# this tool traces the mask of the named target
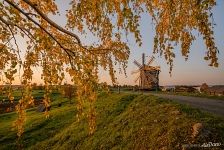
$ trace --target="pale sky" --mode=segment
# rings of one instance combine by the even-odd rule
[[[174,60],[174,67],[172,72],[172,76],[170,78],[169,71],[169,67],[166,63],[164,57],[159,57],[158,55],[154,55],[156,59],[153,65],[159,65],[161,68],[160,76],[159,77],[160,81],[160,85],[190,85],[201,84],[205,82],[210,85],[224,85],[224,36],[224,19],[222,14],[224,14],[224,0],[217,0],[217,6],[213,10],[214,18],[216,25],[214,31],[215,37],[215,41],[218,47],[220,53],[218,54],[219,62],[219,68],[210,67],[208,66],[209,62],[207,62],[203,59],[205,55],[206,49],[201,37],[199,36],[192,46],[190,52],[188,61],[185,61],[184,57],[181,56],[180,50],[177,46],[175,49],[176,58]],[[129,44],[131,51],[128,63],[127,73],[127,77],[123,74],[117,74],[118,83],[122,85],[124,84],[133,85],[138,83],[134,83],[135,75],[131,75],[131,71],[138,69],[133,63],[134,59],[141,62],[141,56],[143,52],[148,56],[152,56],[153,44],[154,30],[149,16],[145,14],[141,16],[140,29],[142,36],[143,43],[141,47],[136,44],[134,38],[130,36],[128,45]],[[50,17],[55,21],[62,26],[64,26],[66,22],[65,14],[67,9],[69,8],[68,1],[60,0],[56,0],[61,15]],[[101,70],[99,74],[101,81],[105,81],[110,84],[111,83],[110,78],[107,72]],[[85,37],[80,35],[81,37],[82,43],[92,41],[94,37],[89,36]],[[40,82],[38,67],[35,72],[34,81]]]

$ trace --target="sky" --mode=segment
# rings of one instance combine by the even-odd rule
[[[199,36],[196,41],[192,44],[190,52],[188,61],[185,61],[184,57],[181,56],[181,51],[177,46],[174,50],[176,57],[174,60],[174,65],[171,77],[169,71],[169,67],[166,62],[163,56],[161,57],[158,55],[153,54],[153,39],[155,32],[151,23],[151,18],[146,14],[142,14],[140,22],[140,30],[142,37],[143,44],[140,48],[135,42],[135,39],[130,35],[128,44],[131,51],[130,56],[128,61],[127,76],[124,74],[116,74],[117,80],[120,85],[125,85],[123,84],[132,85],[139,84],[134,82],[136,75],[131,75],[132,71],[138,69],[133,63],[134,60],[141,62],[142,53],[145,53],[146,57],[146,62],[152,54],[156,58],[152,65],[159,66],[161,67],[161,71],[159,77],[160,85],[199,85],[203,83],[206,83],[210,85],[224,85],[224,35],[224,20],[223,16],[224,0],[217,0],[217,4],[212,11],[213,11],[215,23],[217,24],[214,29],[215,41],[219,50],[218,58],[219,58],[219,68],[210,67],[208,66],[209,62],[207,62],[203,59],[205,55],[206,49],[201,37]],[[66,11],[69,7],[68,1],[56,0],[60,14],[60,16],[50,16],[50,18],[63,27],[66,23],[65,15]],[[99,74],[101,82],[106,82],[111,85],[111,81],[108,73],[101,69]],[[93,40],[94,37],[88,36],[81,36],[82,43],[88,43]],[[35,71],[34,81],[40,82],[40,72],[38,68]]]
[[[169,67],[166,63],[164,58],[157,55],[153,55],[157,58],[153,64],[154,65],[158,65],[162,68],[159,77],[160,81],[160,85],[199,85],[205,82],[210,85],[224,85],[224,42],[224,14],[223,16],[224,1],[218,0],[217,5],[213,10],[215,23],[218,25],[214,28],[215,41],[220,52],[218,55],[219,61],[219,68],[209,67],[207,62],[204,59],[206,48],[203,42],[201,37],[198,37],[191,47],[191,51],[190,52],[188,61],[185,61],[184,57],[182,57],[179,48],[175,48],[176,57],[174,60],[174,67],[172,72],[172,76],[170,76],[169,71]],[[133,63],[134,59],[141,62],[141,56],[144,52],[147,56],[151,56],[153,53],[153,41],[154,31],[152,26],[151,21],[147,15],[143,15],[141,19],[141,31],[142,35],[143,43],[142,47],[138,47],[134,42],[134,40],[131,40],[132,42],[130,46],[131,52],[128,64],[127,73],[128,77],[127,78],[123,75],[118,75],[118,80],[120,84],[138,84],[133,81],[137,76],[131,75],[131,71],[138,69]],[[104,71],[101,74],[103,81],[108,81],[109,77],[104,75]]]

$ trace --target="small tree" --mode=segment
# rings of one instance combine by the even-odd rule
[[[205,83],[203,83],[200,88],[201,93],[202,92],[206,92],[208,89],[208,85]]]
[[[37,90],[38,88],[37,87],[37,83],[33,82],[35,83],[31,83],[33,84],[31,85],[33,89],[33,90]]]
[[[69,99],[71,105],[72,101],[71,103],[73,97],[75,96],[75,90],[73,86],[69,84],[67,85],[65,85],[64,89],[64,93],[65,97]]]

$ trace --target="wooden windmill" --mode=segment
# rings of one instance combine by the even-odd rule
[[[139,85],[142,90],[157,90],[159,87],[159,78],[160,66],[151,66],[152,62],[154,61],[155,57],[151,56],[146,64],[145,63],[145,55],[143,52],[142,57],[142,64],[141,64],[135,60],[134,59],[134,63],[139,69],[137,70],[132,72],[132,74],[136,74],[137,73],[139,74],[137,78],[136,77],[135,82],[139,81]]]

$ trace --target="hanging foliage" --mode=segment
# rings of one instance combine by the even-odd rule
[[[173,50],[175,45],[180,44],[182,55],[188,58],[191,44],[197,38],[191,33],[195,30],[202,34],[207,50],[205,59],[209,61],[211,66],[218,67],[217,56],[218,51],[215,45],[211,20],[212,16],[211,10],[216,3],[216,0],[90,0],[76,0],[70,1],[71,8],[67,13],[67,22],[66,29],[60,26],[48,17],[50,15],[56,15],[58,12],[57,5],[54,0],[2,0],[0,4],[0,72],[3,76],[3,80],[11,85],[18,71],[22,70],[21,78],[21,83],[23,87],[24,93],[16,108],[19,115],[15,123],[18,130],[18,136],[22,136],[25,119],[26,109],[29,104],[33,103],[33,98],[31,93],[32,89],[33,68],[38,67],[42,68],[41,78],[44,82],[45,88],[44,103],[47,108],[50,104],[50,95],[52,85],[59,85],[63,82],[66,73],[70,75],[73,83],[77,88],[76,93],[78,97],[78,102],[77,106],[78,112],[78,117],[83,116],[83,103],[89,103],[89,111],[87,114],[89,121],[90,133],[94,133],[96,115],[93,103],[96,99],[99,79],[98,74],[99,66],[109,71],[113,84],[116,83],[115,71],[114,67],[116,63],[121,68],[125,70],[130,51],[127,43],[122,40],[124,35],[133,34],[138,45],[141,46],[142,42],[139,26],[142,13],[148,13],[153,19],[156,33],[154,39],[154,52],[165,56],[165,58],[170,66],[170,71],[172,70],[175,53]],[[99,41],[91,45],[85,45],[80,39],[72,30],[76,30],[82,34],[86,34],[90,31]],[[25,50],[18,47],[18,36],[22,37],[28,47]],[[12,89],[10,88],[8,94],[9,99],[13,102]],[[21,58],[22,53],[25,57]]]

